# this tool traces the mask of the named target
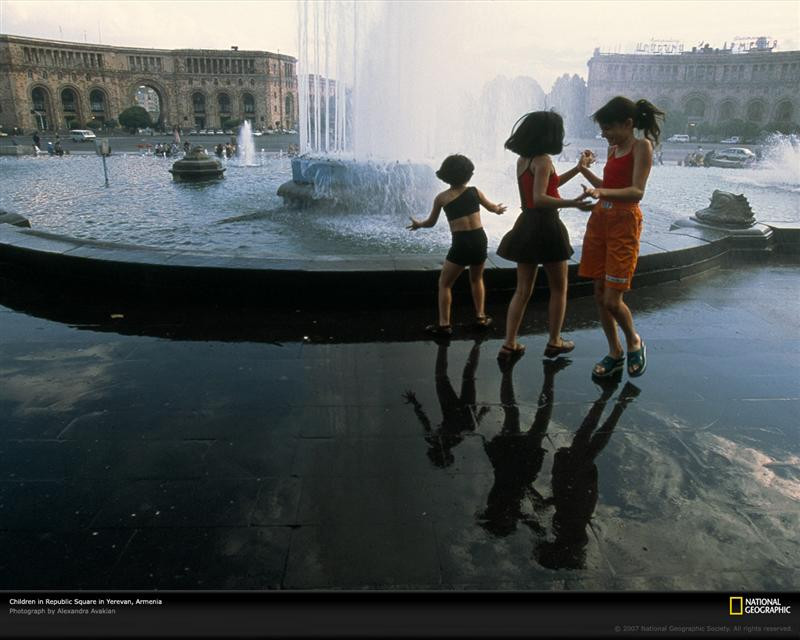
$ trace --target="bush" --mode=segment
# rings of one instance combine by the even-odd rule
[[[229,119],[222,121],[222,129],[233,129],[241,125],[241,121],[238,119]]]
[[[107,119],[109,120],[105,120],[104,124],[105,128],[110,130],[116,128],[118,125],[117,121],[113,119]]]
[[[665,138],[675,134],[686,134],[688,123],[688,118],[685,113],[675,110],[671,110],[666,113],[662,133],[662,137]]]
[[[89,129],[96,131],[102,129],[103,125],[102,121],[96,119],[92,119],[86,123],[86,127]]]
[[[143,107],[136,105],[128,108],[119,114],[119,123],[126,128],[132,133],[136,133],[139,128],[150,128],[153,124],[149,114]]]

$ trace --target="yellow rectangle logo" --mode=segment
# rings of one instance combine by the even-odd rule
[[[730,597],[729,602],[730,611],[730,615],[743,615],[743,599],[742,595],[737,597]]]

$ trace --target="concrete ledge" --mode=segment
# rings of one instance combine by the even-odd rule
[[[104,298],[136,303],[174,302],[245,306],[269,306],[404,305],[417,302],[430,303],[436,289],[443,256],[423,255],[320,256],[310,259],[259,258],[189,252],[86,240],[0,224],[0,274],[6,286],[23,286],[68,293],[71,297]],[[777,225],[756,236],[733,237],[717,230],[683,228],[676,231],[650,234],[643,243],[633,284],[634,288],[682,279],[718,267],[738,252],[800,252],[800,228],[796,225]],[[489,299],[507,299],[515,287],[516,266],[492,254],[486,264],[485,279]],[[591,295],[592,282],[577,276],[580,248],[569,264],[570,297]],[[468,292],[467,278],[460,278],[456,287],[460,295]],[[544,270],[540,270],[535,287],[543,289],[547,286]]]

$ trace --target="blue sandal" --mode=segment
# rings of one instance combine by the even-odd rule
[[[595,369],[593,369],[592,375],[597,378],[607,378],[622,370],[625,363],[625,357],[615,358],[607,355],[600,361],[595,364]],[[601,367],[603,370],[602,374],[596,371],[596,367]]]
[[[642,339],[640,348],[638,350],[627,353],[627,369],[630,377],[640,377],[645,371],[647,363],[646,356],[646,345]],[[632,366],[637,366],[637,370],[632,370]]]

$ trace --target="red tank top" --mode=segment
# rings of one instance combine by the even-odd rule
[[[623,156],[619,157],[615,157],[614,152],[610,154],[604,167],[602,188],[625,188],[632,185],[634,163],[633,162],[633,148],[629,152]]]
[[[518,184],[523,208],[531,209],[535,208],[533,196],[534,176],[533,171],[529,168],[518,177]],[[558,175],[552,171],[548,180],[546,191],[546,195],[555,198],[560,198],[558,191],[559,179]]]

